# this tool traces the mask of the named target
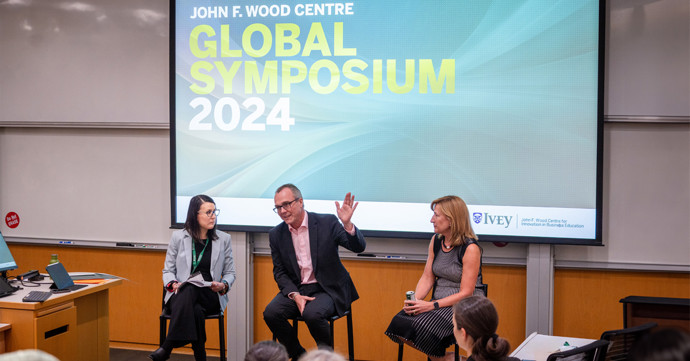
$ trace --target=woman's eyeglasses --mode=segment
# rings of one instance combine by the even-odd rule
[[[210,210],[205,212],[204,214],[208,217],[210,218],[214,216],[218,216],[220,212],[220,209],[216,209],[214,210]],[[197,212],[200,213],[202,212]]]

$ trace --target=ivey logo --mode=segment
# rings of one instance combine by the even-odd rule
[[[488,213],[475,212],[473,215],[473,221],[477,224],[481,224],[483,219],[483,224],[500,225],[505,227],[503,228],[508,228],[512,220],[513,216],[497,215],[492,215]]]
[[[473,212],[473,219],[476,224],[479,224],[481,222],[483,214],[479,212],[475,212],[474,214]]]

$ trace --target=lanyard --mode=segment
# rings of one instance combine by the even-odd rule
[[[192,272],[190,273],[194,273],[200,262],[204,252],[209,242],[208,238],[204,245],[204,247],[197,258],[196,253],[196,247],[194,243],[194,241],[192,245],[192,254],[193,252],[192,259]]]

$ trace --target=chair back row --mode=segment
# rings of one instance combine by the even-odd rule
[[[658,323],[652,322],[641,325],[618,330],[612,330],[603,332],[600,338],[602,340],[606,340],[610,342],[605,361],[624,361],[628,359],[628,354],[634,343],[638,341],[642,337],[650,332],[652,328],[656,327]]]
[[[569,350],[555,353],[548,356],[547,361],[623,361],[627,360],[629,352],[635,342],[652,330],[657,324],[653,322],[624,329],[606,331],[602,333],[600,339],[589,344]]]

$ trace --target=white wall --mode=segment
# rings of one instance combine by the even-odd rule
[[[16,2],[0,3],[0,46],[5,50],[0,55],[0,187],[0,214],[17,211],[22,221],[15,230],[0,222],[0,229],[6,237],[38,242],[75,241],[79,244],[111,246],[119,241],[164,246],[169,238],[169,155],[167,87],[168,0],[135,0],[121,4],[92,0],[77,8],[59,6],[50,1],[34,1],[22,7]],[[690,4],[685,0],[613,0],[609,2],[609,22],[606,72],[606,110],[610,121],[647,121],[642,124],[606,123],[604,135],[604,247],[555,246],[557,265],[569,266],[662,267],[678,265],[685,270],[690,263],[690,202],[689,187],[690,159],[690,66]],[[423,255],[427,240],[380,239],[370,243],[369,249]],[[502,249],[487,243],[486,256],[498,262],[522,263],[527,253],[525,245],[510,245]],[[105,78],[89,76],[101,73]]]

